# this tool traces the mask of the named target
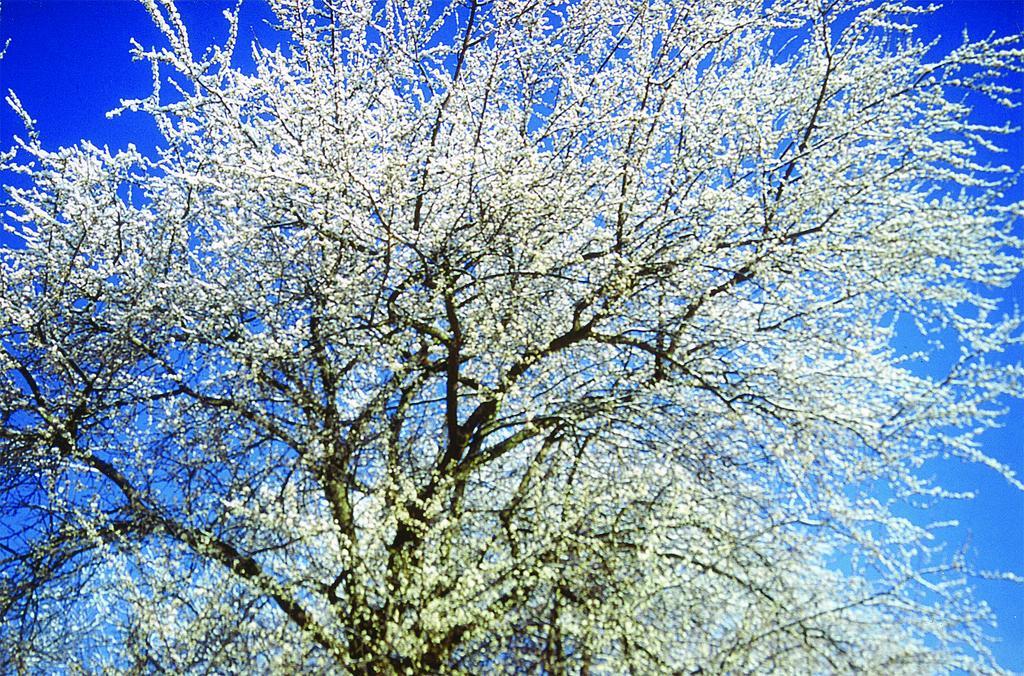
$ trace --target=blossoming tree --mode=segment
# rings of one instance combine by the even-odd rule
[[[1,162],[10,177],[5,222],[20,242],[2,251],[0,274],[0,670],[35,671],[59,667],[132,671],[680,673],[997,671],[981,632],[987,611],[965,592],[969,562],[932,548],[932,529],[899,516],[901,503],[946,495],[917,472],[925,458],[950,454],[1012,474],[977,451],[973,437],[997,419],[999,397],[1020,395],[1022,370],[992,356],[1019,338],[1018,320],[996,314],[989,289],[1006,285],[1021,268],[1020,243],[1009,230],[1022,208],[1003,196],[1013,171],[977,159],[1011,130],[972,123],[964,96],[1009,97],[999,77],[1022,68],[1017,39],[969,42],[939,57],[912,35],[916,9],[895,2],[594,0],[386,1],[273,0],[283,46],[252,45],[252,70],[232,65],[239,19],[228,13],[229,40],[199,57],[171,0],[143,0],[167,45],[135,52],[153,65],[153,95],[123,105],[153,117],[163,137],[157,154],[78,146],[47,151],[14,93],[7,98],[28,127]],[[942,380],[912,374],[891,343],[898,323],[914,319],[923,331],[942,330],[961,355]]]

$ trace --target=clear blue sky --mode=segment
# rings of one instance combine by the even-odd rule
[[[140,115],[130,114],[108,121],[104,114],[118,105],[120,99],[145,96],[151,90],[149,65],[130,61],[129,40],[132,36],[145,46],[161,43],[142,6],[133,0],[0,0],[0,39],[12,39],[6,58],[0,62],[0,90],[14,89],[38,124],[44,144],[49,148],[76,143],[83,138],[118,149],[133,141],[144,153],[158,142],[153,125]],[[942,506],[934,519],[958,518],[963,526],[946,532],[953,548],[970,541],[978,568],[1010,570],[1024,575],[1024,495],[987,469],[959,464],[933,467],[940,481],[953,488],[978,490],[977,500]],[[944,36],[937,48],[938,53],[957,44],[965,27],[972,37],[1024,32],[1024,0],[949,0],[940,12],[921,21],[923,37]],[[996,654],[1003,666],[1024,673],[1024,586],[978,581],[977,594],[994,608],[1000,621]],[[226,24],[220,14],[235,5],[235,0],[179,0],[179,7],[192,32],[192,44],[199,48],[224,37]],[[985,435],[985,451],[1024,474],[1024,402],[1011,402],[1005,428]],[[254,34],[273,42],[273,33],[260,23],[269,13],[259,0],[246,0],[242,9],[240,42],[247,44]],[[1021,108],[1010,112],[981,104],[975,113],[985,120],[1024,123]],[[6,147],[12,135],[22,131],[17,119],[5,105],[0,113],[0,147]],[[1024,164],[1024,135],[1016,134],[1004,162],[1020,167]],[[1004,306],[1024,305],[1024,275],[1005,293]],[[1016,349],[1007,360],[1024,362],[1024,350]],[[246,65],[246,50],[239,49],[240,65]]]

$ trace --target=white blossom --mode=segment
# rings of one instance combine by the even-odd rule
[[[895,2],[593,0],[442,3],[356,0],[272,0],[282,46],[252,44],[253,69],[235,68],[238,12],[228,12],[227,41],[199,55],[172,0],[143,0],[165,43],[134,50],[153,65],[153,93],[112,113],[153,116],[163,139],[153,156],[81,144],[47,151],[14,92],[6,99],[28,128],[0,163],[24,181],[7,185],[3,224],[20,242],[0,252],[0,671],[339,673],[903,673],[998,671],[983,634],[991,613],[970,596],[970,562],[937,546],[945,525],[901,517],[901,505],[959,496],[926,479],[925,459],[950,455],[987,466],[1021,488],[1009,468],[978,451],[977,434],[998,423],[1005,396],[1021,396],[1024,371],[999,355],[1021,340],[1019,315],[1001,316],[990,293],[1021,273],[1021,242],[1010,232],[1023,207],[1008,201],[1015,169],[980,160],[1017,131],[973,121],[964,92],[1008,100],[1003,76],[1022,71],[1018,37],[989,39],[939,54],[913,36],[918,9]],[[953,348],[958,357],[943,379],[917,375],[893,343],[901,320]]]

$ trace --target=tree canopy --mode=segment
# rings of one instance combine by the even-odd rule
[[[942,55],[913,35],[920,9],[897,2],[790,0],[487,0],[271,0],[282,44],[251,44],[252,69],[237,67],[238,11],[226,13],[227,41],[198,53],[172,0],[142,0],[166,43],[134,51],[153,66],[153,93],[114,112],[151,116],[163,139],[155,154],[81,144],[48,151],[14,92],[7,97],[27,127],[0,159],[7,176],[5,224],[19,242],[0,252],[0,669],[27,672],[66,668],[136,672],[539,673],[998,672],[983,635],[990,612],[970,595],[971,561],[935,546],[935,526],[908,519],[902,507],[952,496],[920,470],[928,458],[948,455],[987,465],[1021,489],[1009,469],[978,451],[976,435],[999,421],[1001,397],[1024,395],[1024,370],[998,355],[1021,338],[1019,317],[1000,314],[992,295],[1022,270],[1021,241],[1011,231],[1024,207],[1010,195],[1020,170],[980,159],[1017,131],[972,119],[970,96],[1012,103],[1004,75],[1023,72],[1019,37],[968,42]],[[914,373],[893,342],[900,325],[942,335],[959,355],[942,379]]]

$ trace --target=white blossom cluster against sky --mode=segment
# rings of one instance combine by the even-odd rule
[[[127,99],[147,97],[152,87],[149,63],[131,61],[129,40],[133,38],[146,48],[163,40],[141,4],[98,0],[60,3],[29,0],[3,0],[0,11],[0,40],[11,39],[5,55],[0,62],[0,90],[13,90],[28,116],[35,119],[44,148],[54,149],[87,140],[115,154],[132,146],[145,156],[163,143],[155,124],[142,114],[128,111],[111,118],[106,115]],[[938,502],[925,516],[909,507],[895,509],[897,515],[910,517],[914,522],[958,520],[961,524],[937,530],[949,550],[966,547],[976,568],[1024,573],[1024,491],[983,462],[974,465],[936,458],[916,470],[952,491],[975,491],[974,500]],[[943,36],[934,49],[938,54],[958,46],[963,29],[973,38],[1024,31],[1024,6],[1017,2],[991,2],[956,0],[940,11],[922,18],[921,37]],[[1000,626],[991,632],[1000,640],[992,649],[998,663],[1014,672],[1024,670],[1024,587],[1001,579],[976,581],[976,597],[992,606]],[[960,346],[942,332],[923,338],[910,320],[903,320],[892,335],[892,345],[906,357],[896,362],[916,376],[940,379],[957,359]],[[1024,402],[1004,397],[998,401],[1008,409],[1002,428],[987,430],[978,437],[980,452],[1011,473],[1024,474]],[[189,26],[192,48],[223,41],[227,28],[221,11],[235,7],[233,2],[179,2],[183,22]],[[252,511],[252,504],[270,500],[243,494],[227,497],[222,504],[229,514],[273,529],[304,528],[299,512]],[[243,3],[239,17],[239,43],[245,45],[254,39],[271,46],[279,37],[262,23],[270,14],[260,2]],[[787,355],[766,366],[757,361],[765,355],[775,355],[771,345],[759,356],[756,345],[740,356],[757,365],[757,376],[784,382],[806,366],[803,355]],[[1020,108],[1010,110],[971,97],[976,122],[995,125],[1024,123]],[[760,298],[754,295],[719,311],[722,323],[744,336]],[[475,335],[467,332],[466,342],[494,340],[496,344],[534,331],[527,321],[512,317],[505,321],[500,339],[494,326],[481,326]],[[269,151],[238,172],[252,171],[270,184],[278,174],[285,182],[302,167],[278,165],[279,155]],[[227,221],[243,206],[246,195],[231,196],[231,189],[210,182],[203,185],[214,195],[207,207]],[[508,191],[540,212],[545,201],[570,200],[563,194],[548,194],[525,183],[508,183],[488,189]],[[1024,164],[1024,138],[1019,131],[1002,140],[1009,152],[989,153],[983,149],[980,159],[1020,167]],[[1024,303],[1024,280],[1019,274],[1008,288],[988,292],[998,315]],[[12,135],[23,134],[23,122],[9,106],[0,112],[0,148],[5,147]],[[730,209],[740,211],[745,205],[715,191],[722,186],[711,184],[699,198],[722,209],[726,219]],[[483,349],[473,372],[485,384],[490,369],[497,371],[508,354],[487,355]],[[837,415],[858,419],[858,406],[876,403],[872,398],[851,395],[848,401],[837,398]],[[372,389],[348,391],[339,404],[348,411],[367,407]],[[554,258],[573,248],[593,245],[603,234],[581,243],[574,240],[572,232],[563,228]],[[842,276],[824,254],[806,263],[825,279]],[[1024,361],[1024,351],[1018,343],[991,357],[995,361],[1009,364]],[[372,521],[378,497],[367,498],[353,518],[356,523]],[[541,163],[540,154],[523,153],[508,171],[510,176],[531,162]],[[209,156],[232,169],[234,159],[212,142]],[[966,319],[957,329],[982,349],[987,336],[974,334]],[[265,344],[267,358],[275,358],[274,349],[287,353],[289,337]],[[244,70],[253,66],[247,49],[237,49],[233,63]],[[504,171],[509,160],[496,152],[480,161],[492,161],[494,173]],[[440,170],[458,174],[463,157],[453,156]],[[639,481],[647,481],[647,469],[663,478],[666,469],[634,467]],[[823,199],[811,195],[800,205],[810,211],[822,208]],[[790,290],[797,297],[814,298],[818,290],[803,289],[795,282]],[[497,293],[489,302],[488,311],[500,317],[503,299]],[[865,373],[888,372],[863,354]],[[1007,203],[1024,197],[1019,185],[997,203]],[[16,237],[0,232],[0,245],[20,246]],[[400,371],[402,364],[394,356],[390,362],[373,367]],[[524,393],[511,389],[503,394],[513,406]],[[518,242],[504,242],[498,236],[486,243],[514,249]],[[540,272],[547,263],[540,256],[534,268],[525,264],[526,273]],[[11,174],[3,178],[14,186],[24,185],[25,177]],[[585,176],[589,170],[582,162],[566,168]],[[359,295],[350,288],[338,289],[339,298]],[[834,356],[823,350],[816,355],[827,365]],[[882,433],[865,423],[856,433]],[[863,338],[866,345],[875,344],[862,335],[851,335],[851,345]],[[946,349],[936,349],[930,340],[947,340]],[[880,482],[878,498],[883,501],[890,496]],[[870,270],[859,269],[850,274],[870,278]],[[424,351],[428,359],[436,357],[436,345]],[[845,457],[835,461],[837,468],[848,468]],[[235,242],[223,242],[224,251],[234,251]],[[373,127],[367,123],[359,131],[372,135]],[[814,464],[812,443],[805,463]],[[1021,77],[1014,74],[1009,83],[1021,86]],[[699,508],[681,503],[682,513]],[[382,119],[379,127],[390,129],[388,119]],[[1015,235],[1024,235],[1024,226],[1019,223]],[[299,497],[281,498],[281,506]],[[1018,93],[1010,95],[1019,104],[1022,98]],[[893,391],[905,386],[894,380]],[[551,392],[563,385],[552,381]],[[830,365],[842,364],[846,354]],[[397,101],[391,110],[403,110]],[[753,85],[733,81],[732,86]],[[850,562],[833,562],[841,568]],[[429,454],[427,441],[421,450]]]

